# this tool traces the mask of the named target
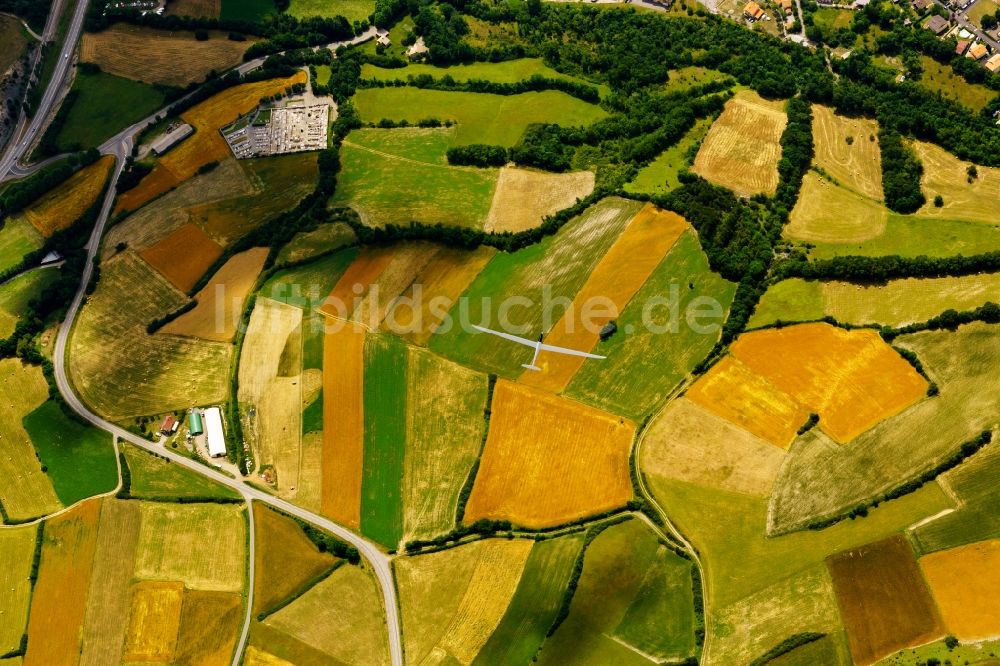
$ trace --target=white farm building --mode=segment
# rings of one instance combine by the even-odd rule
[[[221,457],[227,455],[227,451],[224,436],[221,412],[218,407],[210,407],[204,411],[205,430],[207,439],[207,445],[210,457]]]

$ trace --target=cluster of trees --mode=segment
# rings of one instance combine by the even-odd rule
[[[345,560],[351,564],[356,565],[360,563],[360,555],[357,549],[353,546],[307,523],[306,522],[295,519],[310,540],[316,545],[320,552],[328,552],[341,559]]]
[[[406,550],[411,553],[433,549],[440,549],[473,535],[490,536],[504,532],[510,532],[515,526],[508,520],[498,520],[480,519],[470,525],[458,524],[456,528],[446,534],[430,539],[417,539],[409,541],[405,544]]]
[[[788,215],[797,201],[803,177],[810,167],[814,155],[811,104],[801,97],[793,97],[786,104],[787,125],[780,140],[782,151],[778,165],[779,185],[776,192],[775,199],[782,221],[787,220]],[[772,240],[776,241],[780,233],[780,227],[776,225],[772,230]]]
[[[164,326],[197,307],[199,301],[192,299],[177,309],[151,321],[146,328],[147,334],[152,335]]]
[[[499,167],[511,160],[508,149],[502,146],[482,144],[471,144],[464,146],[460,146],[449,148],[446,153],[449,164],[461,166],[492,167]]]
[[[807,261],[796,259],[781,263],[773,269],[772,278],[776,281],[793,277],[798,277],[809,280],[833,280],[864,284],[883,284],[889,280],[913,277],[922,278],[969,275],[984,272],[1000,272],[1000,250],[977,255],[936,258],[923,256],[909,258],[892,255],[881,257],[844,256],[821,260]]]
[[[66,159],[44,168],[23,180],[12,182],[0,196],[0,220],[25,208],[42,196],[69,178],[77,169],[93,163],[100,158],[99,152],[94,148],[84,152],[71,155]]]
[[[898,213],[913,213],[927,202],[920,185],[923,167],[913,150],[903,142],[902,136],[897,132],[880,125],[879,140],[881,155],[883,190],[887,207]]]
[[[359,82],[365,88],[411,86],[423,89],[470,92],[503,95],[513,95],[536,91],[553,90],[560,91],[587,102],[596,103],[601,100],[597,87],[570,80],[546,77],[536,73],[527,79],[512,83],[502,83],[478,79],[470,79],[466,81],[458,81],[448,74],[438,79],[429,74],[415,75],[410,75],[405,79],[386,80],[378,79],[366,79]]]
[[[469,28],[463,16],[449,4],[433,4],[427,3],[420,8],[414,20],[416,33],[422,36],[428,49],[427,59],[430,63],[441,65],[474,60],[476,54],[475,49],[462,39],[469,33]]]
[[[950,309],[924,322],[911,324],[900,328],[886,328],[881,331],[881,336],[889,342],[900,335],[929,330],[944,330],[955,331],[959,326],[975,322],[982,322],[992,324],[1000,324],[1000,305],[993,302],[988,302],[983,305],[972,310],[960,312]],[[917,368],[922,375],[927,376],[921,368]]]

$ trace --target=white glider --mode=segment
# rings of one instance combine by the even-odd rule
[[[539,340],[535,341],[510,334],[490,329],[476,325],[472,325],[473,328],[481,332],[491,334],[510,341],[534,348],[534,355],[530,364],[523,364],[522,367],[536,372],[542,369],[535,365],[541,351],[545,351],[574,356],[592,359],[605,359],[606,357],[577,350],[544,344]]]

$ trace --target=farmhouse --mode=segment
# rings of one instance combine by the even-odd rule
[[[748,19],[754,21],[759,20],[765,13],[756,1],[752,0],[746,4],[743,10],[743,15]]]
[[[156,139],[150,145],[151,149],[157,156],[161,156],[193,133],[194,129],[190,124],[183,123],[174,127],[170,128],[167,132]]]
[[[198,436],[204,434],[204,429],[201,414],[197,409],[191,409],[189,416],[189,431],[192,436]]]
[[[212,407],[205,410],[205,420],[207,436],[207,443],[210,456],[214,458],[225,456],[227,452],[222,424],[221,411],[218,407]]]
[[[179,422],[172,415],[168,415],[164,420],[161,426],[160,432],[165,436],[168,436],[176,432],[179,426]]]
[[[942,17],[937,15],[934,15],[929,19],[925,25],[925,27],[936,35],[940,35],[947,31],[949,27],[948,21]]]
[[[975,43],[969,50],[966,55],[976,61],[980,60],[987,56],[989,52],[986,46],[981,43]]]
[[[965,54],[969,47],[970,42],[967,40],[960,40],[957,42],[955,54],[960,56]]]

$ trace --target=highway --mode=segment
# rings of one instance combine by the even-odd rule
[[[23,114],[8,145],[7,150],[0,160],[0,181],[3,181],[28,152],[35,142],[40,137],[49,116],[56,106],[56,102],[68,91],[72,80],[71,73],[74,60],[72,56],[81,33],[86,15],[89,0],[79,0],[75,11],[67,30],[51,80],[43,94],[36,112],[25,129]],[[46,26],[45,36],[51,39],[58,25],[58,9],[62,4],[62,0],[56,0]]]

